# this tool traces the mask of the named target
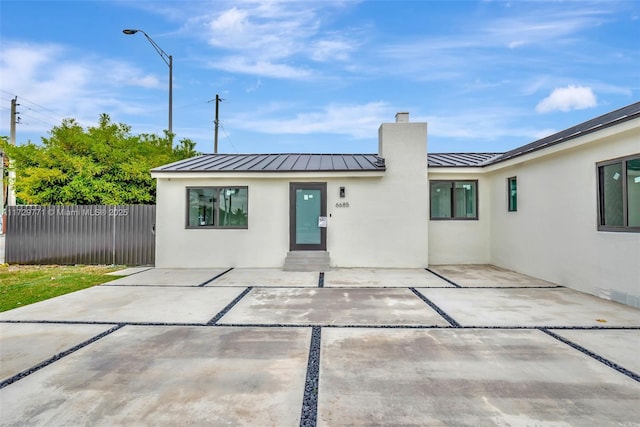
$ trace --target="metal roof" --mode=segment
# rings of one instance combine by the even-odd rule
[[[206,154],[155,168],[151,172],[314,172],[337,171],[359,172],[366,171],[386,171],[384,159],[374,154],[282,154]]]
[[[630,120],[640,116],[640,101],[627,106],[592,119],[549,136],[520,147],[514,149],[493,160],[491,164],[503,161],[564,142],[610,126]]]
[[[504,153],[428,153],[427,158],[429,168],[430,167],[480,167],[489,163],[494,159],[501,156]]]

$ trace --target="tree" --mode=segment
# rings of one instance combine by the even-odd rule
[[[150,170],[155,167],[197,155],[194,142],[189,139],[182,139],[175,148],[172,142],[173,136],[167,132],[162,137],[152,134],[132,135],[130,125],[112,123],[108,114],[101,114],[97,127],[89,127],[85,130],[73,119],[64,119],[61,125],[51,129],[49,138],[42,138],[42,145],[30,143],[15,147],[4,139],[0,140],[0,149],[6,152],[16,173],[15,189],[17,197],[26,203],[47,205],[77,204],[81,205],[96,204],[154,204],[156,195],[155,180],[150,177]]]

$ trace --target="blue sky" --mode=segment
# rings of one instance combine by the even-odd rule
[[[376,153],[377,130],[381,122],[393,122],[396,111],[409,111],[412,121],[428,121],[429,152],[502,152],[640,100],[640,1],[319,1],[0,1],[0,135],[9,135],[11,97],[18,96],[20,122],[17,126],[17,142],[38,141],[65,118],[74,118],[84,126],[95,125],[101,112],[109,114],[113,121],[130,124],[133,133],[160,133],[167,128],[168,90],[168,67],[142,34],[123,35],[123,28],[143,29],[164,51],[173,56],[173,129],[177,139],[192,138],[201,152],[213,152],[215,95],[221,95],[219,143],[220,153],[311,152]]]

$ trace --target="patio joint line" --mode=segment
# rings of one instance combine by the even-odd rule
[[[428,299],[428,298],[412,287],[413,288],[409,288],[413,293],[427,304],[455,328],[459,328],[462,326],[450,316],[434,303]]]
[[[319,274],[318,285],[319,288],[323,288],[324,286],[324,278],[325,274],[324,272],[320,272]]]
[[[572,326],[550,325],[542,326],[508,325],[498,326],[476,325],[457,326],[430,324],[349,324],[342,325],[338,324],[319,324],[267,323],[219,323],[213,324],[198,322],[148,322],[126,321],[121,322],[113,321],[76,321],[54,320],[0,320],[0,324],[58,324],[81,325],[113,325],[136,326],[163,327],[238,327],[253,328],[257,327],[274,328],[307,328],[311,327],[334,328],[394,329],[482,329],[505,330],[538,330],[542,329],[565,330],[636,330],[640,331],[640,326]]]
[[[120,277],[122,278],[131,276],[142,273],[143,272],[153,269],[155,267],[147,267],[149,268],[144,268],[144,269],[124,276],[113,275],[113,276]]]
[[[460,288],[469,289],[552,289],[567,288],[561,285],[547,286],[513,286],[465,286]]]
[[[553,332],[546,328],[539,328],[540,331],[573,348],[594,359],[619,372],[640,383],[640,375],[621,366],[614,362],[595,353],[580,345]]]
[[[257,323],[217,323],[214,325],[207,325],[205,326],[226,327],[267,328],[301,328],[318,327],[322,328],[349,329],[349,328],[356,329],[360,328],[365,329],[453,329],[453,326],[433,325],[427,325],[423,324],[419,325],[395,325],[391,324],[383,325],[359,324],[338,325],[334,324],[304,324],[282,323],[284,324],[268,323],[263,324]],[[533,330],[538,328],[529,328]]]
[[[124,324],[119,324],[81,343],[55,355],[32,367],[22,371],[15,375],[5,380],[0,383],[0,389],[1,389],[9,385],[30,375],[62,358],[67,356],[88,345],[120,329],[126,325]]]
[[[462,288],[462,286],[444,276],[428,268],[425,268],[425,270],[444,280],[449,283],[458,288]]]
[[[254,288],[252,287],[248,287],[232,301],[221,311],[208,322],[207,321],[207,325],[212,325],[216,324],[218,320],[219,320],[230,310],[247,294]]]
[[[317,411],[319,388],[319,374],[320,360],[321,338],[321,326],[313,326],[312,330],[308,361],[304,393],[301,412],[300,427],[315,427],[317,424]]]
[[[212,278],[209,279],[197,286],[199,287],[203,287],[209,283],[210,283],[229,272],[233,270],[233,266],[232,268],[229,268],[225,271],[221,273],[220,273]]]
[[[178,289],[187,288],[200,287],[203,285],[173,285],[151,284],[129,284],[131,285],[123,284],[110,284],[110,282],[109,282],[98,285],[98,286],[105,287],[121,287],[128,288],[132,287],[147,288],[180,288]]]

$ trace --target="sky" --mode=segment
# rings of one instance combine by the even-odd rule
[[[377,153],[377,130],[381,123],[394,122],[396,112],[409,112],[411,122],[427,122],[429,152],[503,152],[640,100],[640,1],[361,1],[351,0],[275,1],[243,0],[155,1],[151,0],[93,1],[28,1],[0,0],[0,135],[10,135],[10,99],[18,98],[17,144],[38,143],[67,117],[87,127],[96,125],[101,114],[107,113],[113,122],[129,124],[132,134],[161,133],[168,127],[169,68],[142,32],[125,36],[123,29],[142,29],[173,61],[173,131],[177,140],[185,138],[195,141],[198,152],[213,153],[216,94],[223,98],[219,105],[219,153]]]

